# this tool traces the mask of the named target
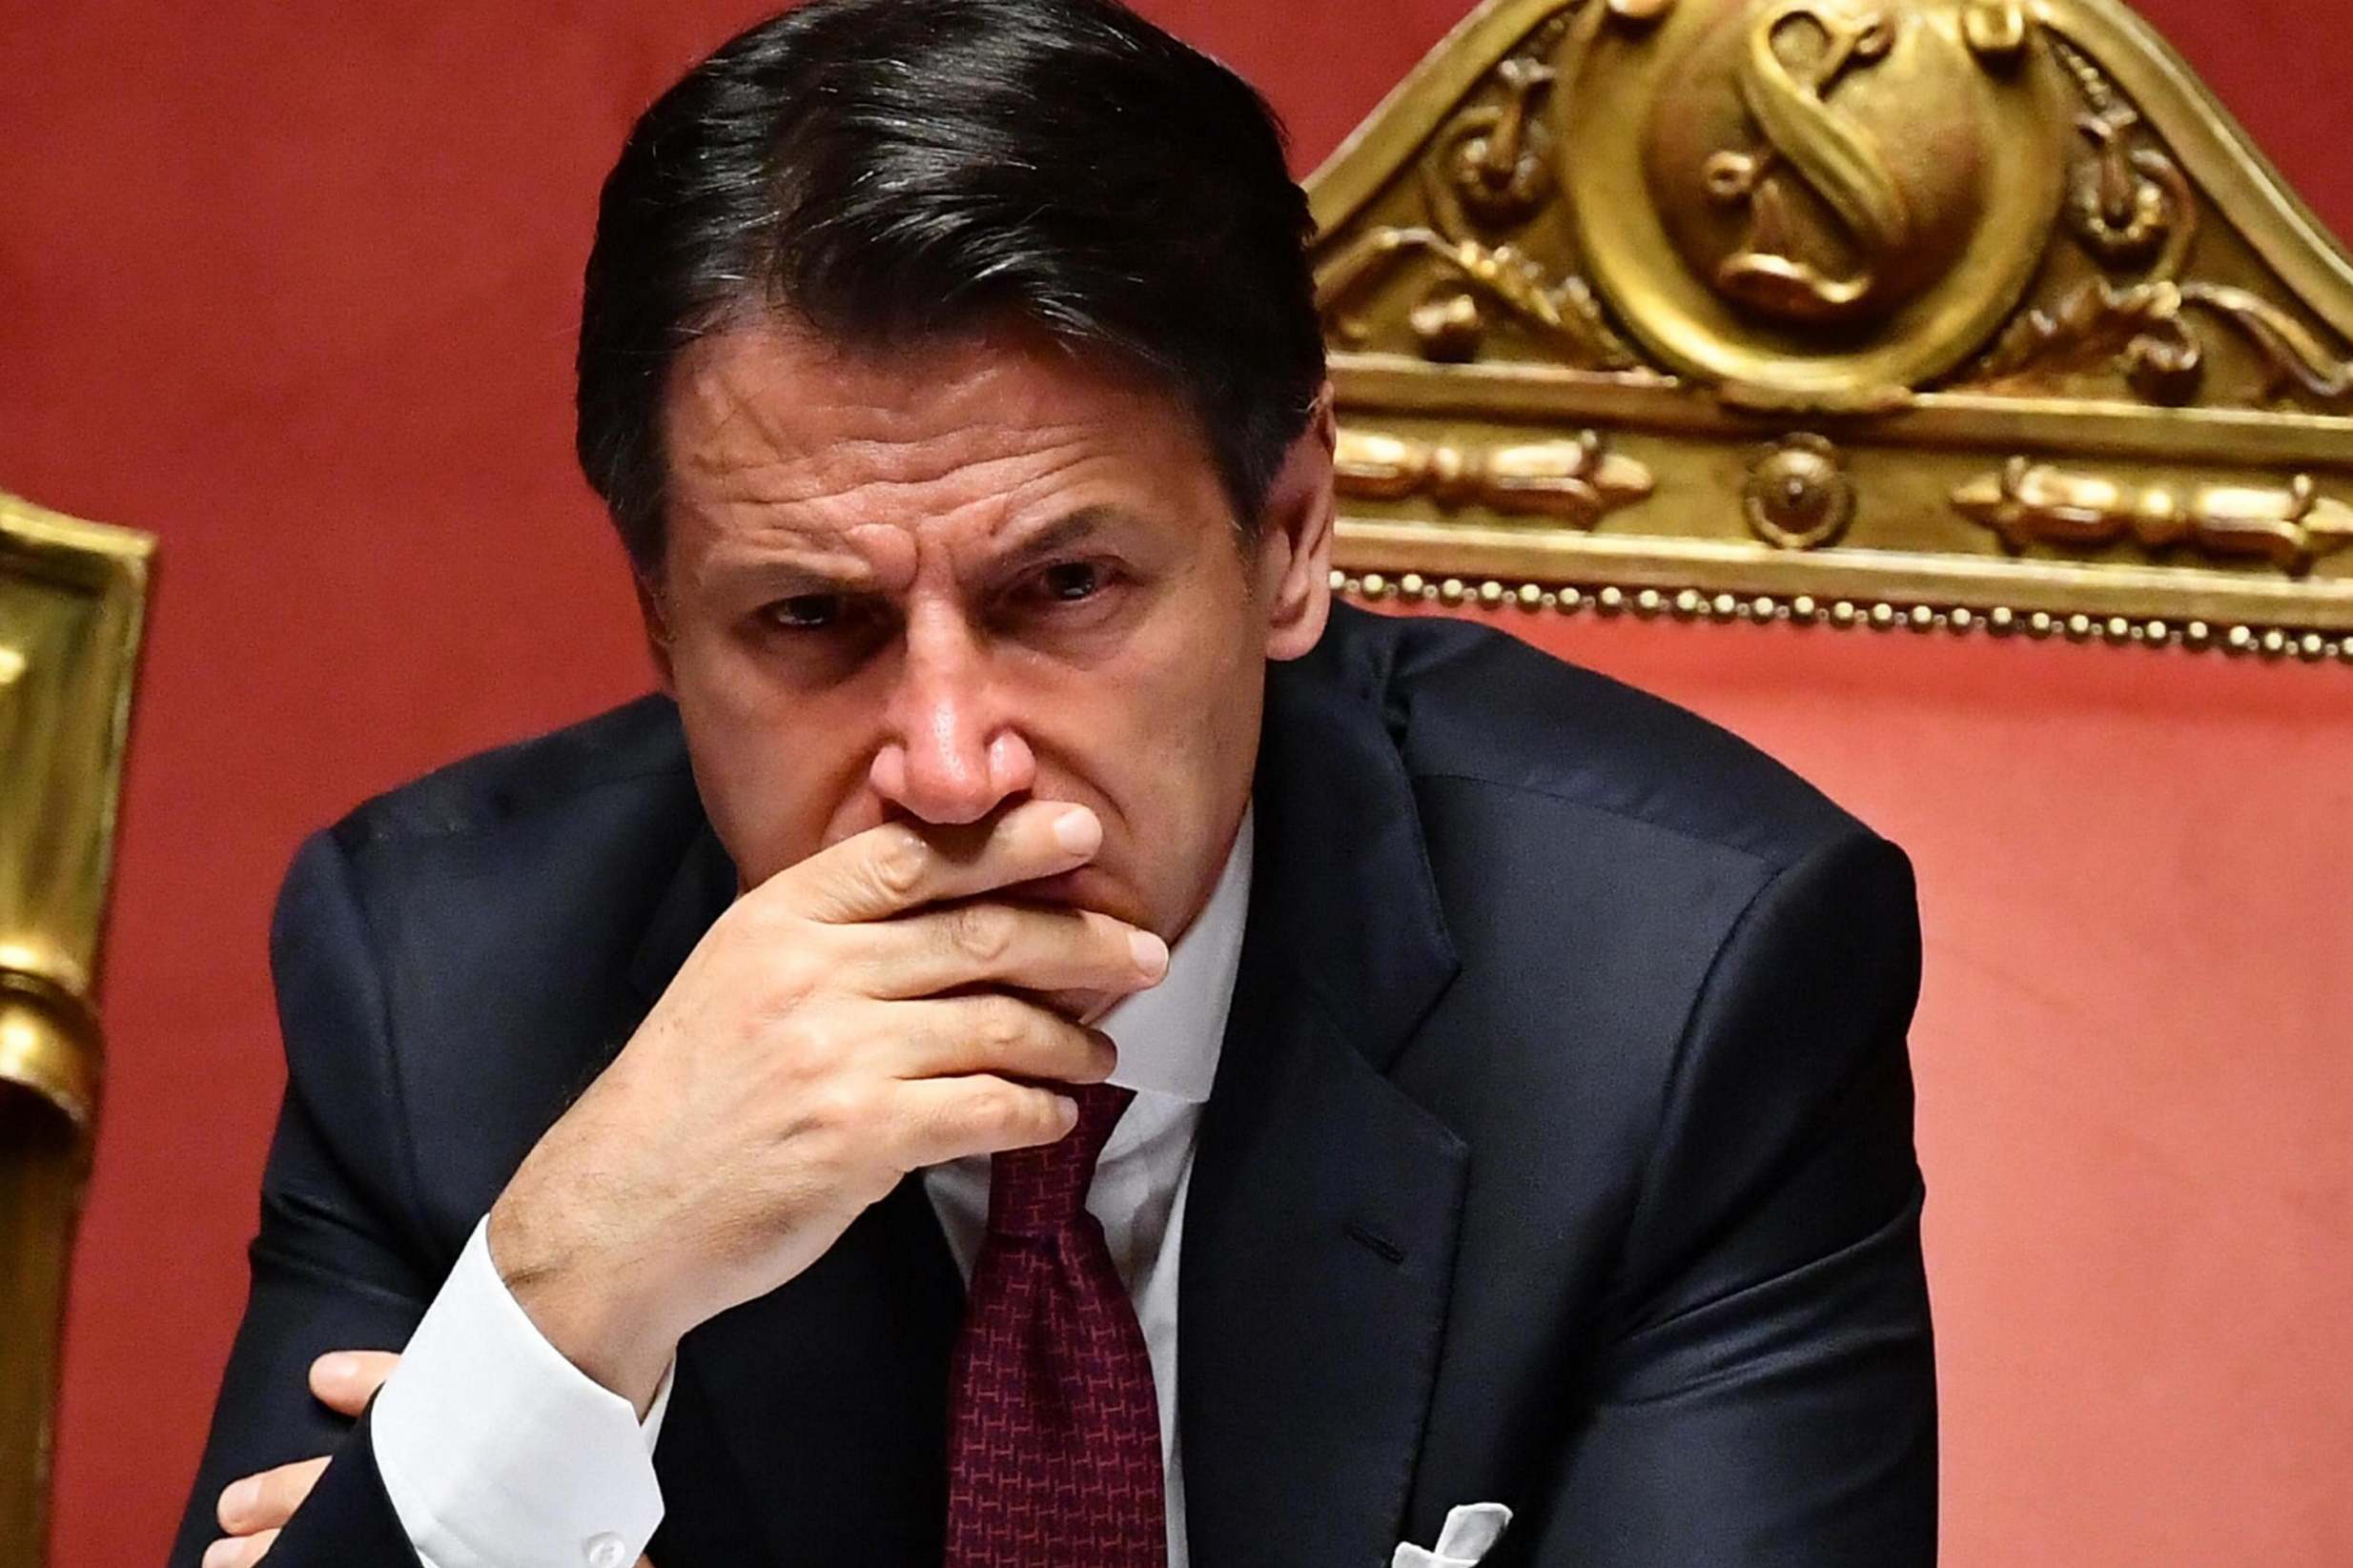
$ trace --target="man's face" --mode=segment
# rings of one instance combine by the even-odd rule
[[[1175,399],[1012,330],[883,356],[845,349],[784,325],[716,334],[686,350],[674,369],[664,414],[669,498],[661,576],[643,594],[658,656],[680,706],[702,799],[747,886],[847,837],[894,819],[931,825],[972,824],[1022,798],[1084,804],[1103,822],[1103,846],[1091,865],[1024,895],[1080,904],[1176,939],[1209,895],[1246,804],[1258,740],[1264,662],[1311,648],[1328,612],[1330,419],[1321,414],[1291,454],[1256,540],[1242,541],[1200,429]]]

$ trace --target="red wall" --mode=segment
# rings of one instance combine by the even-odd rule
[[[113,935],[109,1104],[72,1301],[58,1476],[57,1561],[69,1568],[156,1561],[177,1511],[241,1292],[256,1178],[279,1081],[262,947],[270,894],[297,838],[362,796],[458,753],[583,714],[643,684],[620,560],[568,460],[568,344],[594,188],[630,116],[665,80],[759,10],[758,0],[379,0],[367,5],[21,3],[0,13],[0,488],[162,535],[164,562],[139,709]],[[1924,878],[1930,976],[1916,1040],[1947,1417],[1948,1561],[1962,1568],[2353,1562],[2353,677],[2344,671],[2022,644],[1527,621],[1508,623],[1718,716],[1809,771],[1914,851]],[[2328,222],[2353,232],[2351,46],[2322,0],[2145,1]],[[1294,127],[1302,169],[1319,159],[1458,14],[1464,0],[1160,0],[1146,10],[1260,80]]]

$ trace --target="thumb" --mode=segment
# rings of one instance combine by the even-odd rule
[[[310,1367],[309,1383],[313,1395],[328,1407],[344,1415],[357,1417],[398,1364],[398,1354],[379,1351],[340,1351],[319,1356]]]

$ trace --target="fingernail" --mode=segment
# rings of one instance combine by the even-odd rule
[[[248,1477],[234,1483],[224,1490],[220,1501],[220,1511],[224,1517],[222,1521],[226,1526],[231,1518],[241,1518],[250,1513],[258,1502],[260,1488],[257,1478]]]
[[[236,1538],[223,1538],[214,1542],[205,1552],[201,1560],[202,1568],[225,1568],[225,1565],[235,1560],[241,1544]]]
[[[322,1380],[332,1382],[348,1381],[357,1375],[358,1366],[355,1358],[345,1354],[336,1353],[322,1356],[315,1364],[316,1375]]]
[[[1131,933],[1131,947],[1136,964],[1148,979],[1156,981],[1165,973],[1169,960],[1169,951],[1165,943],[1156,935],[1148,931],[1138,930]]]
[[[1082,807],[1074,807],[1057,815],[1052,826],[1054,836],[1058,845],[1072,854],[1090,854],[1099,845],[1101,839],[1100,824],[1093,812]]]

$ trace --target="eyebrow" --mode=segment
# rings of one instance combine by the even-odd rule
[[[740,589],[755,590],[761,599],[774,601],[819,595],[861,595],[874,591],[873,573],[860,564],[839,570],[781,560],[765,560],[726,561],[713,575]]]
[[[1064,551],[1097,533],[1128,520],[1130,514],[1122,508],[1108,504],[1095,504],[1080,508],[1034,530],[993,561],[996,571],[1017,571]]]
[[[755,585],[762,599],[774,600],[830,594],[857,596],[875,592],[873,573],[862,563],[849,563],[838,569],[780,560],[728,561],[720,571],[735,583]],[[1104,530],[1129,521],[1134,514],[1119,505],[1099,503],[1084,506],[1017,537],[1017,542],[988,564],[991,575],[1013,575],[1063,552]]]

